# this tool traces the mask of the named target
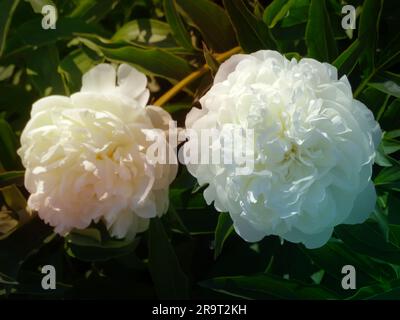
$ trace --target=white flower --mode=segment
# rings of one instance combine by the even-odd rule
[[[81,91],[69,97],[61,96],[51,96],[38,100],[32,107],[31,118],[21,135],[21,147],[18,152],[26,169],[25,184],[30,194],[28,205],[31,209],[36,210],[41,218],[55,228],[56,232],[63,235],[75,228],[80,229],[86,228],[93,222],[104,221],[112,236],[121,238],[127,235],[132,236],[148,228],[149,218],[162,215],[168,208],[168,188],[176,174],[176,165],[151,164],[146,157],[146,149],[152,143],[146,140],[146,133],[155,128],[166,130],[171,119],[170,115],[158,107],[146,106],[149,96],[146,76],[124,63],[117,70],[110,64],[99,64],[83,76]]]
[[[251,242],[258,241],[267,235],[277,235],[291,242],[300,242],[311,249],[321,246],[331,237],[334,226],[342,223],[351,224],[363,222],[375,208],[376,195],[371,175],[376,148],[381,138],[381,131],[370,110],[360,102],[353,99],[351,87],[345,76],[337,80],[337,70],[332,66],[312,59],[288,60],[276,51],[259,51],[250,55],[235,55],[222,64],[208,93],[200,99],[202,109],[192,109],[186,120],[186,126],[191,129],[220,128],[228,124],[254,130],[255,141],[254,170],[250,175],[236,175],[234,165],[188,164],[189,172],[196,177],[201,185],[210,184],[203,194],[208,204],[213,202],[218,211],[230,213],[237,233],[244,239]]]

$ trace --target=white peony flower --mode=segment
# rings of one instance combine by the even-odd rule
[[[208,204],[213,202],[218,211],[230,213],[237,233],[244,239],[251,242],[258,241],[267,235],[277,235],[288,241],[302,243],[309,248],[320,247],[328,241],[335,226],[339,224],[353,224],[363,222],[375,208],[376,195],[371,176],[376,148],[381,138],[381,131],[370,110],[360,102],[353,99],[351,87],[346,77],[337,78],[337,70],[332,66],[312,59],[288,60],[282,55],[273,51],[259,51],[250,55],[236,54],[220,66],[212,87],[200,101],[202,109],[192,109],[186,120],[187,129],[199,130],[232,125],[254,130],[254,171],[248,175],[235,175],[235,165],[188,164],[189,172],[196,177],[201,185],[210,184],[203,194]],[[189,149],[191,140],[184,146]]]
[[[146,106],[150,92],[146,89],[147,81],[145,75],[125,64],[120,65],[117,71],[110,64],[99,64],[83,76],[81,91],[69,97],[61,96],[51,96],[38,100],[32,107],[31,117],[21,136],[21,147],[18,152],[26,169],[25,184],[27,189],[31,194],[27,205],[32,209],[38,211],[39,216],[47,223],[54,227],[56,232],[63,235],[75,228],[80,229],[88,227],[92,221],[104,221],[112,236],[121,238],[127,235],[132,236],[148,228],[149,218],[162,215],[168,208],[168,187],[176,175],[177,165],[163,165],[150,163],[146,157],[146,149],[152,143],[146,139],[146,134],[156,128],[166,130],[171,119],[170,115],[159,107]]]

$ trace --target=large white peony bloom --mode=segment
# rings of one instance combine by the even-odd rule
[[[168,188],[176,174],[177,165],[154,164],[146,158],[146,149],[151,143],[145,136],[155,128],[165,130],[171,118],[169,114],[158,107],[146,106],[149,96],[146,76],[124,63],[116,70],[111,64],[99,64],[83,76],[81,91],[69,97],[61,96],[50,96],[39,100],[32,107],[31,118],[21,135],[21,147],[18,152],[26,169],[25,184],[30,194],[28,205],[31,209],[36,210],[41,218],[55,228],[56,232],[63,235],[74,228],[81,229],[88,227],[92,221],[104,221],[112,236],[120,238],[133,235],[148,228],[149,218],[162,215],[168,208]]]
[[[236,175],[235,165],[211,164],[188,164],[189,172],[196,177],[201,185],[210,184],[203,194],[209,205],[212,201],[219,212],[230,212],[237,233],[244,239],[251,242],[260,240],[267,235],[277,235],[291,242],[302,243],[309,248],[320,247],[328,241],[335,225],[362,223],[375,208],[376,195],[371,175],[376,148],[381,138],[381,131],[370,110],[360,102],[353,99],[351,87],[345,76],[338,80],[337,71],[333,66],[312,59],[288,60],[277,51],[259,51],[249,55],[235,55],[220,66],[212,87],[200,101],[202,109],[193,108],[186,118],[186,128],[197,130],[212,128],[221,128],[227,125],[239,126],[246,129],[254,129],[255,150],[254,159],[254,171],[248,175]],[[184,146],[189,149],[191,140]]]

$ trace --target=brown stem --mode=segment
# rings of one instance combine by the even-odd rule
[[[159,99],[155,101],[154,105],[158,106],[162,106],[175,96],[178,93],[189,84],[197,79],[203,75],[209,70],[209,66],[206,64],[199,69],[190,74],[186,77],[180,81],[169,90],[162,95]],[[220,63],[224,61],[233,55],[241,52],[241,47],[235,47],[230,50],[215,56],[216,60]]]

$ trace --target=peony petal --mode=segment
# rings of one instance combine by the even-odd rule
[[[121,239],[128,235],[133,238],[135,236],[138,229],[138,219],[132,211],[128,210],[122,210],[117,216],[115,220],[112,224],[108,226],[111,236]]]
[[[35,102],[32,107],[31,113],[31,117],[32,117],[42,111],[44,111],[48,112],[52,109],[60,110],[73,107],[72,106],[72,105],[69,98],[64,96],[60,96],[54,95],[56,96],[51,96],[45,97]]]
[[[218,70],[214,78],[214,84],[216,84],[223,81],[227,79],[228,75],[234,71],[236,67],[239,63],[240,62],[248,57],[247,55],[241,54],[237,54],[232,56],[227,60],[220,65]]]
[[[374,210],[375,208],[377,197],[374,185],[371,180],[362,192],[358,195],[354,202],[353,208],[350,214],[347,219],[342,223],[347,224],[356,224],[361,223],[368,219],[368,218]]]
[[[134,68],[126,64],[121,64],[118,69],[118,92],[124,95],[133,99],[137,99],[140,101],[140,105],[143,107],[147,104],[149,96],[149,92],[146,88],[147,84],[147,79],[145,75]]]
[[[324,245],[330,238],[333,232],[333,228],[328,228],[321,232],[317,233],[310,234],[306,234],[294,228],[291,231],[284,234],[282,236],[285,240],[296,243],[302,243],[309,249],[313,249],[318,248]]]
[[[249,242],[256,242],[262,240],[267,234],[264,232],[257,229],[244,218],[240,215],[234,215],[230,214],[231,217],[234,223],[234,228],[237,234],[246,241]]]
[[[157,106],[150,106],[150,105],[146,107],[146,112],[152,122],[154,127],[163,130],[168,130],[169,128],[170,122],[172,126],[172,124],[173,120],[170,114],[162,108],[161,108]]]
[[[81,92],[94,92],[102,94],[112,91],[116,88],[116,73],[115,69],[112,65],[108,64],[99,64],[93,68],[83,75]]]

